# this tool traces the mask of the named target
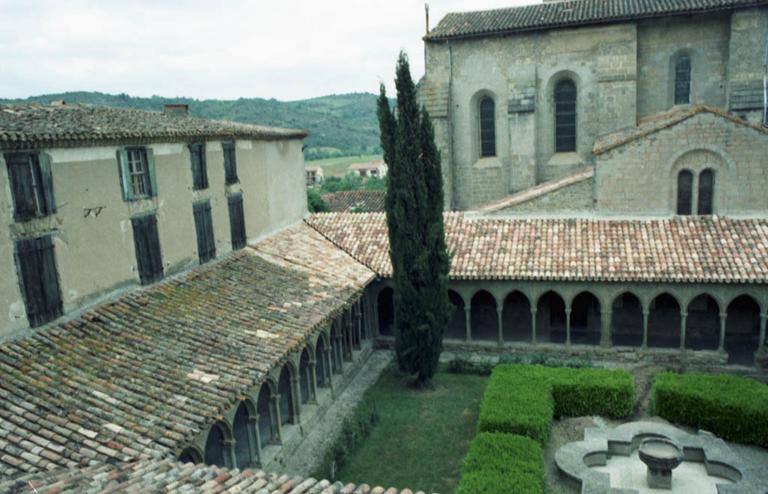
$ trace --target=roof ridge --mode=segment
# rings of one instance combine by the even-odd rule
[[[376,274],[377,277],[381,277],[381,274],[373,267],[364,261],[340,244],[328,236],[322,231],[304,218],[303,222],[335,246],[347,254],[357,262]],[[329,215],[345,214],[343,213],[315,213],[309,217],[326,214]],[[350,214],[362,215],[379,214],[381,213],[352,213]]]

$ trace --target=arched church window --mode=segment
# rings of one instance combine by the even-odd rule
[[[556,85],[554,94],[555,100],[555,146],[556,152],[571,152],[576,151],[576,127],[577,115],[576,111],[577,91],[576,85],[571,79],[564,79]]]
[[[677,196],[677,215],[690,215],[692,212],[692,197],[693,173],[688,170],[683,170],[678,173]]]
[[[681,104],[690,104],[691,72],[691,61],[689,55],[680,55],[676,61],[675,66],[675,84],[674,101],[676,105]]]
[[[711,169],[705,169],[700,173],[699,178],[698,207],[698,215],[709,215],[713,214],[714,176],[714,171]]]
[[[480,119],[480,133],[481,157],[496,156],[495,120],[495,104],[492,98],[485,97],[481,99],[479,111]]]

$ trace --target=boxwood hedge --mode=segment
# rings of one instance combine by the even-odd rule
[[[746,444],[755,444],[768,448],[768,386],[752,379],[728,375],[681,374],[666,372],[656,376],[652,391],[653,406],[656,414],[675,423],[687,425],[709,431],[722,438]]]
[[[594,414],[617,418],[626,417],[632,413],[634,405],[634,388],[631,375],[625,370],[550,368],[532,365],[499,365],[494,370],[487,386],[480,409],[479,430],[489,432],[503,432],[523,435],[531,438],[543,445],[548,439],[553,416],[574,416]]]
[[[473,440],[463,464],[461,478],[456,494],[542,494],[544,490],[544,475],[543,452],[541,446],[533,439],[513,434],[480,432]]]

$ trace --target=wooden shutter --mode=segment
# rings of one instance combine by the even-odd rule
[[[138,268],[140,279],[142,284],[148,284],[157,281],[163,277],[163,270],[156,216],[154,215],[149,215],[132,218],[132,224],[133,228],[135,249]]]
[[[7,166],[9,180],[13,198],[14,208],[14,217],[15,221],[25,221],[37,216],[37,209],[34,198],[32,170],[30,161],[31,157],[28,153],[8,153],[4,155]]]
[[[128,157],[126,149],[119,149],[116,154],[121,188],[123,193],[123,199],[126,201],[134,200],[133,190],[132,189],[130,173],[128,165]]]
[[[234,251],[245,246],[246,242],[246,236],[244,220],[243,202],[242,195],[233,195],[228,198],[232,247]]]
[[[226,142],[222,144],[224,157],[225,171],[225,181],[227,185],[233,184],[238,182],[236,159],[235,144],[234,142]]]
[[[208,188],[209,184],[208,185],[207,169],[205,155],[205,143],[195,143],[189,145],[192,172],[193,176],[193,190],[200,190]]]
[[[152,148],[145,148],[145,154],[147,161],[147,167],[149,182],[149,193],[147,194],[149,197],[153,197],[157,196],[158,190],[156,175],[155,159]]]
[[[199,261],[202,264],[216,257],[215,242],[211,216],[211,207],[209,201],[193,204],[193,210],[196,230]]]
[[[52,239],[49,235],[38,238],[20,239],[16,241],[16,256],[20,285],[30,326],[35,327],[55,319],[63,313],[63,307],[61,297]]]
[[[38,160],[45,206],[45,214],[56,214],[56,204],[53,183],[52,168],[50,155],[41,152],[38,156]]]

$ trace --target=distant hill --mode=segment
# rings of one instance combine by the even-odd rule
[[[190,105],[190,114],[198,117],[230,120],[247,123],[256,123],[266,125],[308,129],[310,134],[306,141],[305,157],[311,159],[380,153],[378,125],[376,115],[376,95],[368,93],[357,93],[324,96],[310,99],[284,102],[273,99],[243,98],[236,100],[200,100],[189,98],[173,98],[154,96],[149,98],[133,97],[126,94],[113,95],[96,92],[68,92],[29,97],[25,99],[0,99],[0,103],[22,103],[26,102],[47,103],[58,100],[64,100],[69,103],[82,103],[95,105],[161,111],[166,103],[185,103]]]

